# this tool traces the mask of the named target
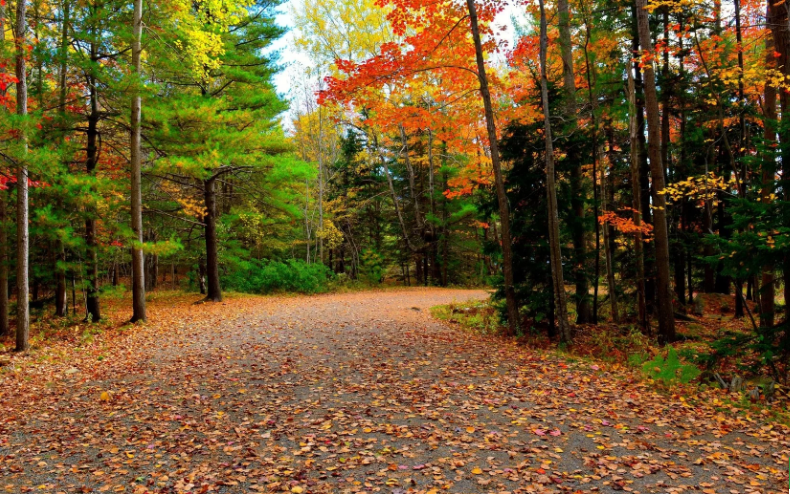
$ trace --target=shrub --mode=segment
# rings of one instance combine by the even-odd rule
[[[222,284],[225,289],[248,293],[265,294],[275,292],[319,293],[327,291],[334,276],[331,270],[325,265],[318,263],[309,264],[300,260],[288,260],[284,262],[254,259],[246,262],[236,264],[233,270],[222,277]]]
[[[658,354],[654,359],[643,364],[642,370],[645,374],[654,379],[663,381],[668,384],[677,381],[685,384],[699,376],[702,371],[692,364],[681,364],[677,353],[673,347],[669,347],[666,358]]]

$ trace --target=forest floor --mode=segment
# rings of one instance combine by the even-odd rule
[[[29,355],[0,354],[0,492],[246,493],[250,492],[513,493],[580,493],[597,492],[742,494],[784,492],[788,483],[789,427],[772,422],[767,411],[753,413],[727,404],[652,389],[651,384],[600,362],[567,356],[465,331],[432,318],[430,307],[486,297],[485,291],[419,288],[299,297],[230,297],[225,303],[193,305],[198,296],[159,297],[150,304],[150,323],[91,332],[84,327],[60,330],[56,337],[39,341]]]

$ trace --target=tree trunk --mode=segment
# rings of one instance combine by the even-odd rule
[[[87,256],[87,266],[86,321],[96,322],[101,319],[99,294],[98,293],[99,284],[98,263],[98,245],[96,237],[96,219],[90,216],[96,211],[88,211],[88,216],[85,221]],[[94,175],[98,160],[98,148],[97,144],[99,115],[98,102],[98,92],[95,74],[91,72],[89,76],[90,110],[88,117],[86,156],[86,170],[88,175]],[[95,43],[91,43],[90,49],[91,53],[91,59],[94,63],[99,59],[98,48]]]
[[[588,323],[592,321],[589,292],[589,287],[586,269],[586,255],[584,213],[585,198],[582,183],[581,161],[576,161],[570,171],[571,203],[574,219],[571,225],[574,251],[574,259],[573,272],[576,291],[575,296],[577,308],[577,323]],[[573,133],[577,127],[576,116],[576,95],[569,8],[568,0],[558,0],[557,4],[559,20],[559,40],[561,55],[563,63],[563,86],[566,96],[566,117],[569,121],[569,132]]]
[[[607,276],[607,286],[612,316],[612,322],[618,324],[620,319],[614,270],[615,245],[613,235],[613,228],[607,223],[603,228],[606,266]],[[611,203],[613,203],[614,193],[614,188],[613,183],[606,187],[607,181],[611,181],[612,172],[610,169],[608,177],[604,176],[602,179],[603,191],[602,197],[603,201],[602,208],[605,212]]]
[[[156,253],[151,255],[150,272],[150,286],[152,290],[157,288],[158,284],[159,272],[159,257]]]
[[[58,110],[61,130],[61,143],[65,142],[67,127],[66,107],[67,97],[68,50],[69,44],[68,34],[70,18],[70,1],[61,1],[62,18],[61,23],[61,40],[59,50],[60,63],[58,76],[59,96],[58,102],[59,106]],[[63,317],[67,316],[67,286],[65,262],[66,258],[65,248],[60,240],[55,240],[54,245],[55,253],[53,267],[55,279],[55,317]],[[61,206],[59,199],[57,204]]]
[[[10,331],[8,306],[9,298],[8,288],[9,279],[8,252],[6,224],[7,214],[6,208],[7,194],[0,189],[0,337],[7,335]],[[0,33],[5,33],[5,3],[0,4]],[[0,89],[0,100],[6,95],[7,89]],[[2,35],[0,38],[0,48],[2,48],[5,42]],[[5,113],[5,108],[0,108],[0,112]],[[2,67],[0,72],[4,72],[6,68]]]
[[[130,121],[131,131],[130,145],[131,159],[131,217],[133,236],[131,257],[132,269],[132,305],[133,313],[130,322],[144,321],[147,317],[146,309],[143,241],[143,231],[141,179],[142,160],[141,151],[141,110],[142,100],[138,86],[141,78],[141,63],[142,11],[143,5],[141,0],[134,0],[132,56],[132,64],[138,80],[134,81],[136,88],[131,103],[131,117]]]
[[[27,351],[29,347],[29,246],[29,224],[28,171],[26,160],[27,144],[26,122],[22,122],[19,137],[24,155],[17,169],[17,308],[16,351]],[[26,66],[25,59],[27,51],[24,45],[26,38],[26,0],[18,0],[16,12],[15,43],[15,74],[17,81],[16,107],[17,115],[22,118],[26,118],[28,112],[27,107],[27,91]]]
[[[0,337],[4,337],[9,333],[8,294],[9,273],[8,264],[8,245],[7,247],[8,238],[6,228],[6,221],[7,217],[6,208],[6,193],[0,189]],[[0,10],[0,17],[4,13]]]
[[[790,12],[786,3],[774,2],[775,21],[771,23],[775,49],[779,56],[776,61],[778,67],[780,67],[786,79],[790,76]],[[783,141],[780,146],[781,154],[782,177],[786,180],[790,171],[790,144],[788,135],[790,130],[790,92],[784,90],[780,92],[781,118],[781,128],[780,139]],[[786,256],[782,268],[784,281],[785,320],[790,322],[790,271],[790,256]],[[784,201],[790,201],[790,190],[784,186]]]
[[[777,98],[777,88],[770,84],[765,84],[764,105],[764,140],[766,152],[762,160],[761,181],[762,179],[761,200],[765,203],[770,202],[770,196],[774,191],[775,161],[773,150],[773,146],[776,142]],[[765,327],[773,326],[774,322],[775,305],[774,266],[763,266],[762,275],[760,305],[760,326]],[[774,35],[765,37],[766,66],[770,69],[776,69],[776,64]],[[776,24],[777,16],[771,0],[768,0],[766,18],[772,32],[779,28]],[[788,284],[787,278],[784,284]]]
[[[670,282],[668,236],[666,217],[666,200],[663,194],[664,184],[664,170],[661,157],[660,127],[658,102],[653,65],[654,51],[649,26],[645,0],[635,0],[641,50],[649,59],[644,68],[644,84],[648,126],[648,147],[652,184],[652,201],[654,208],[654,223],[657,278],[657,314],[659,343],[666,344],[675,340],[675,329]]]
[[[204,261],[202,258],[198,260],[198,272],[197,276],[198,278],[199,292],[202,296],[206,294],[206,281],[205,274],[206,270]]]
[[[219,275],[218,256],[218,241],[216,227],[216,176],[204,181],[204,193],[206,213],[204,217],[205,230],[206,254],[207,293],[205,299],[206,301],[221,302],[222,298]]]
[[[65,317],[67,314],[67,297],[66,274],[66,269],[62,266],[66,260],[66,254],[61,243],[57,242],[59,250],[56,253],[56,260],[55,264],[56,270],[55,306],[55,317]]]
[[[569,343],[573,340],[570,326],[568,322],[560,241],[560,234],[554,168],[554,155],[550,116],[547,76],[546,72],[548,35],[544,1],[540,0],[540,67],[541,95],[544,119],[545,152],[546,172],[547,179],[546,183],[548,206],[550,260],[554,295],[555,316],[561,341]]]
[[[645,135],[646,125],[644,111],[645,104],[643,79],[640,60],[638,56],[639,52],[639,33],[637,17],[637,7],[634,3],[632,7],[633,23],[633,32],[632,47],[634,59],[633,63],[635,94],[636,116],[638,151],[639,178],[641,207],[641,220],[648,225],[653,223],[650,198],[651,194],[651,187],[649,175],[648,147]],[[642,245],[644,272],[646,314],[653,314],[655,310],[655,263],[653,257],[653,243],[645,241]]]
[[[519,332],[520,320],[514,282],[512,251],[512,241],[510,231],[510,213],[500,160],[496,127],[486,71],[484,57],[478,24],[476,8],[474,0],[466,0],[470,19],[470,25],[475,46],[477,69],[480,93],[483,101],[492,165],[494,174],[501,226],[501,237],[503,260],[504,291],[507,305],[509,335],[514,336]]]
[[[593,149],[592,156],[593,202],[593,206],[595,229],[595,253],[593,286],[592,323],[598,324],[598,304],[600,269],[600,256],[601,230],[599,220],[599,202],[598,171],[598,141],[597,137],[598,127],[598,121],[596,112],[597,106],[593,92],[592,67],[589,55],[589,43],[591,39],[591,31],[590,20],[585,17],[585,26],[586,34],[584,48],[586,71],[586,75],[588,90],[588,101],[590,108],[593,125],[592,126],[592,145]]]
[[[642,224],[641,199],[641,188],[639,178],[639,170],[640,166],[638,133],[639,129],[637,122],[636,90],[632,71],[628,69],[629,124],[630,150],[630,164],[632,195],[633,222],[639,228]],[[637,309],[638,323],[644,333],[648,333],[646,299],[643,242],[641,230],[637,230],[634,240],[634,253],[636,260],[637,277],[636,281],[637,287]]]

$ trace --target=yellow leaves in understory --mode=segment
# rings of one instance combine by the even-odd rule
[[[699,201],[710,201],[712,206],[718,205],[719,192],[723,191],[728,192],[735,190],[736,181],[734,176],[727,178],[717,176],[711,171],[707,175],[697,176],[691,176],[686,179],[667,186],[657,194],[666,195],[669,200],[678,200],[683,198],[687,198]]]

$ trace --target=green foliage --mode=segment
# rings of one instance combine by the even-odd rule
[[[330,284],[334,276],[329,268],[322,264],[316,263],[309,264],[301,260],[288,260],[284,262],[252,259],[236,265],[232,271],[221,278],[223,287],[227,289],[248,293],[265,294],[277,292],[319,293],[328,291]]]
[[[380,284],[383,278],[384,268],[384,261],[381,255],[376,251],[372,249],[367,249],[362,252],[360,267],[360,278],[366,283],[372,285]]]
[[[680,382],[685,384],[698,377],[702,371],[693,364],[682,364],[677,353],[673,347],[668,347],[666,359],[662,355],[658,355],[652,360],[647,362],[642,365],[642,370],[644,374],[653,379],[662,381],[666,383]]]
[[[786,383],[790,364],[790,320],[771,327],[760,327],[752,333],[729,332],[712,344],[714,352],[707,357],[711,364],[725,358],[751,356],[747,363],[742,365],[743,369],[759,374],[765,372],[771,375],[776,381]]]

